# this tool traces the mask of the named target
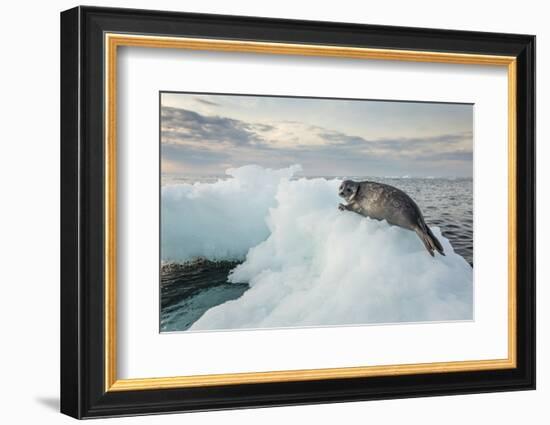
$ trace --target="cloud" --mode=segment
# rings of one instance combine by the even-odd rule
[[[161,107],[161,135],[163,160],[185,164],[186,171],[194,167],[217,166],[239,166],[251,163],[272,167],[284,166],[298,161],[312,169],[331,168],[341,174],[354,167],[359,170],[367,167],[383,175],[398,173],[400,167],[406,169],[406,174],[422,173],[421,167],[430,162],[441,161],[441,175],[445,174],[445,163],[464,163],[464,174],[471,174],[472,148],[472,131],[441,134],[425,137],[371,138],[297,121],[250,122],[217,115],[205,115],[191,110],[172,107]],[[434,173],[434,164],[430,164],[430,174]]]
[[[220,104],[216,102],[202,98],[198,97],[195,97],[194,100],[202,104],[210,106],[220,106]]]
[[[438,153],[434,153],[429,155],[424,156],[423,159],[428,160],[463,161],[473,161],[473,151],[463,151],[459,150],[457,151],[451,151]]]
[[[231,157],[228,153],[221,151],[217,151],[209,149],[198,149],[191,146],[179,145],[162,145],[161,151],[162,157],[176,162],[190,162],[202,165],[203,164],[208,164],[217,163],[226,160]]]
[[[471,141],[472,137],[472,132],[464,132],[466,133],[444,134],[426,137],[413,137],[391,138],[385,138],[377,140],[377,145],[380,147],[390,148],[396,150],[411,148],[419,149],[427,147],[432,148],[438,145],[455,145],[460,144],[465,141]]]
[[[362,137],[357,136],[353,136],[343,133],[335,131],[325,130],[323,128],[324,132],[320,133],[321,137],[332,144],[338,145],[355,146],[361,146],[363,147],[371,145],[371,142]]]
[[[253,125],[234,119],[218,116],[206,116],[189,110],[171,107],[163,107],[161,111],[161,135],[163,143],[167,143],[180,144],[191,141],[210,142],[220,143],[225,142],[235,145],[253,144],[259,142],[258,135]]]

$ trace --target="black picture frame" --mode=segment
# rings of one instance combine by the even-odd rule
[[[530,35],[474,32],[229,16],[109,8],[77,7],[61,13],[61,412],[76,418],[81,418],[321,403],[535,389],[535,37]],[[337,46],[514,56],[517,60],[517,345],[517,367],[512,369],[321,380],[112,392],[105,391],[104,292],[104,156],[104,32],[131,33],[287,43],[302,43]]]

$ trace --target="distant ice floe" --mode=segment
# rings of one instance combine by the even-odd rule
[[[296,166],[280,170],[271,170],[253,166],[228,170],[229,179],[209,184],[189,184],[164,187],[162,193],[162,258],[166,261],[185,261],[200,256],[215,260],[244,260],[229,276],[229,282],[248,282],[251,288],[238,299],[226,302],[209,310],[191,326],[190,330],[234,329],[457,320],[471,320],[473,313],[473,278],[471,266],[456,253],[437,227],[431,228],[444,247],[446,256],[430,257],[418,237],[412,232],[348,212],[338,211],[337,179],[290,179],[301,167]]]

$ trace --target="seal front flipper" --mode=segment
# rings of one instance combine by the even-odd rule
[[[348,205],[347,205],[340,203],[338,206],[338,210],[343,211],[350,210]]]

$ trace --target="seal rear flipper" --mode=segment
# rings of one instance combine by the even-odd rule
[[[429,237],[431,240],[435,250],[436,250],[440,253],[438,254],[445,256],[444,250],[440,242],[439,241],[435,236],[429,227],[426,224],[426,232]]]
[[[434,248],[432,245],[431,240],[427,234],[424,231],[417,227],[415,227],[414,230],[423,243],[425,247],[429,253],[433,258],[434,255]]]

